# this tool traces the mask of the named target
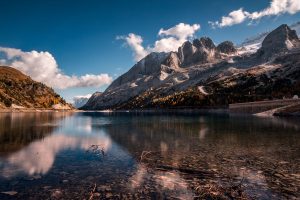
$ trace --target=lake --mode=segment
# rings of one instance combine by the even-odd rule
[[[300,118],[262,118],[251,116],[232,116],[225,114],[192,113],[188,112],[174,113],[107,113],[93,112],[71,113],[54,112],[42,113],[0,113],[0,199],[184,199],[300,199]]]

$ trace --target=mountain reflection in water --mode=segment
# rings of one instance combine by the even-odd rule
[[[298,119],[260,118],[249,116],[236,116],[204,114],[148,113],[12,113],[0,115],[0,200],[12,197],[1,193],[7,191],[15,191],[19,192],[12,198],[20,199],[37,198],[42,199],[51,197],[68,199],[81,198],[90,198],[90,192],[96,184],[94,192],[97,198],[175,198],[184,199],[221,198],[268,199],[295,198],[299,197],[300,127]],[[96,153],[89,150],[94,147],[98,148]]]

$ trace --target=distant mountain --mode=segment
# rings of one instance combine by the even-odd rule
[[[45,84],[34,81],[30,77],[25,75],[19,71],[11,67],[5,66],[0,66],[0,108],[35,108],[60,109],[70,109],[73,107],[66,103],[64,99],[59,96],[54,90],[46,86]]]
[[[103,94],[94,94],[82,109],[92,110],[105,109],[130,109],[153,108],[198,107],[227,106],[230,103],[286,97],[296,94],[300,97],[300,53],[299,46],[300,42],[295,30],[286,25],[282,25],[265,36],[260,47],[255,51],[249,51],[245,48],[242,53],[240,49],[235,48],[232,42],[226,41],[216,46],[210,38],[206,37],[196,39],[192,42],[187,41],[180,47],[177,52],[163,53],[151,53],[135,65],[127,72],[118,78],[105,90]]]
[[[98,99],[100,98],[103,93],[101,92],[96,92],[93,94],[92,95],[84,105],[78,108],[82,109],[86,107],[86,105],[92,105],[96,104]]]
[[[253,37],[249,38],[248,38],[238,46],[241,48],[238,48],[244,52],[252,53],[257,51],[261,46],[264,39],[271,31],[267,31],[259,34]],[[298,36],[300,36],[300,22],[295,23],[290,26],[291,29],[296,31]]]
[[[92,95],[86,95],[84,96],[77,96],[73,98],[73,105],[75,108],[79,108],[85,105],[89,99]]]

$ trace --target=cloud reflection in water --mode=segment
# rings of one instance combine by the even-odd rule
[[[95,135],[88,137],[73,136],[61,134],[53,134],[43,139],[32,142],[30,145],[17,152],[10,155],[5,163],[3,172],[2,176],[6,177],[10,177],[15,175],[19,172],[23,172],[28,175],[39,174],[46,174],[51,168],[55,160],[56,155],[60,152],[64,150],[72,150],[77,149],[86,150],[92,145],[100,145],[106,152],[111,146],[111,140],[109,137],[102,135]]]

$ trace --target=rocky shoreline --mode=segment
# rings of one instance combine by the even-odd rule
[[[0,109],[0,113],[16,113],[20,112],[24,113],[39,112],[76,112],[79,110],[73,109],[47,109],[31,108],[14,109],[5,108],[7,109]]]

